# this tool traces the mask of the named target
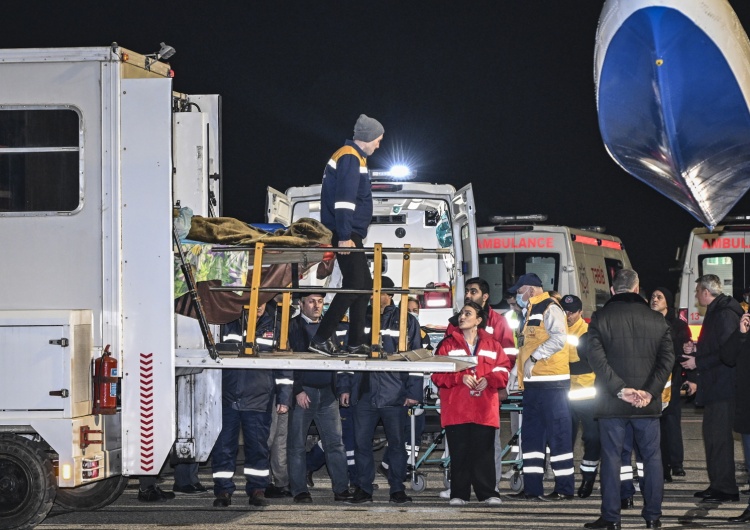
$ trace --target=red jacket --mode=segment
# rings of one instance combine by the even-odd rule
[[[516,348],[513,330],[510,327],[505,317],[486,305],[487,318],[486,331],[504,348]],[[457,315],[450,319],[445,335],[447,337],[459,330],[457,326]]]
[[[434,373],[431,379],[440,390],[441,421],[443,426],[472,423],[499,428],[499,402],[497,390],[506,387],[511,364],[502,347],[492,336],[482,329],[479,329],[475,353],[478,362],[475,368],[453,373]],[[438,346],[436,355],[450,355],[467,356],[471,354],[461,331],[457,330],[445,337]],[[470,394],[470,390],[462,381],[464,375],[473,371],[477,378],[484,377],[489,385],[480,395],[475,397]]]

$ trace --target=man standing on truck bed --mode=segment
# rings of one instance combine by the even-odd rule
[[[355,124],[353,140],[347,140],[344,146],[335,152],[326,165],[323,177],[321,196],[321,222],[333,232],[332,245],[345,248],[363,248],[363,239],[366,238],[373,211],[372,194],[366,160],[378,148],[383,137],[384,128],[377,120],[361,114]],[[338,293],[334,297],[309,345],[311,351],[329,355],[340,353],[336,341],[331,338],[343,316],[349,311],[350,330],[348,350],[352,353],[370,353],[370,348],[366,343],[364,330],[367,310],[370,294],[358,294]],[[336,256],[342,275],[342,287],[346,289],[372,289],[372,279],[364,252],[338,252]]]

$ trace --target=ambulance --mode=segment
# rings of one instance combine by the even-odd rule
[[[594,311],[602,307],[611,296],[610,288],[613,277],[622,268],[632,268],[621,239],[603,233],[602,227],[576,228],[563,226],[536,224],[546,221],[546,215],[526,215],[522,216],[494,216],[489,220],[495,225],[478,228],[479,275],[490,284],[490,304],[495,305],[503,300],[503,295],[523,273],[535,273],[541,278],[545,291],[555,290],[562,295],[574,294],[582,300],[584,318],[589,319]]]
[[[410,181],[416,173],[399,177],[393,169],[370,170],[373,201],[373,216],[364,245],[371,246],[375,241],[383,244],[382,275],[390,277],[398,286],[402,278],[403,253],[396,251],[406,244],[425,250],[442,249],[443,253],[424,252],[412,254],[410,258],[410,285],[419,295],[421,308],[419,317],[421,325],[436,328],[445,327],[448,320],[458,309],[463,300],[464,280],[477,275],[477,258],[475,212],[472,184],[468,184],[457,191],[452,185]],[[321,183],[289,188],[283,193],[271,187],[267,188],[266,221],[287,226],[292,222],[304,217],[320,220]],[[322,281],[315,279],[315,271],[303,275],[299,285],[324,285]],[[335,273],[324,284],[336,287]],[[368,261],[372,273],[374,256],[368,252]]]
[[[681,265],[677,304],[679,309],[679,316],[688,322],[694,340],[698,338],[707,307],[698,305],[695,296],[695,281],[703,275],[710,274],[717,275],[720,279],[724,293],[741,301],[744,290],[750,285],[750,215],[725,218],[726,224],[716,227],[712,232],[704,227],[695,228],[691,232],[687,245],[678,251],[677,260]]]

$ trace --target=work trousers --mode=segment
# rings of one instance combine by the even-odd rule
[[[660,449],[660,432],[658,418],[599,418],[601,446],[601,465],[600,478],[602,489],[602,501],[601,514],[603,519],[613,522],[620,522],[621,498],[621,476],[624,440],[628,438],[628,425],[632,428],[634,441],[637,446],[643,461],[643,471],[642,492],[644,500],[644,507],[641,513],[646,521],[652,521],[660,519],[663,495],[663,473]]]
[[[270,454],[270,462],[271,478],[270,482],[279,488],[286,488],[289,484],[289,478],[287,462],[287,453],[289,413],[280,414],[276,412],[275,403],[272,410],[272,419],[268,443]]]
[[[675,400],[671,400],[667,408],[663,411],[660,419],[661,435],[661,445],[662,459],[664,466],[677,467],[682,467],[684,459],[684,451],[681,427],[681,405],[679,399]],[[679,389],[673,386],[671,391],[679,396]]]
[[[634,497],[636,491],[634,481],[635,480],[632,463],[634,454],[636,463],[637,475],[640,490],[644,492],[644,467],[643,460],[638,445],[635,443],[633,429],[631,424],[627,424],[626,426],[621,459],[620,480],[620,500]]]
[[[568,401],[568,388],[550,387],[526,384],[523,396],[523,427],[521,441],[523,457],[524,493],[537,497],[544,494],[543,483],[546,446],[550,448],[550,462],[555,478],[555,491],[562,495],[574,495],[574,468],[571,429],[572,423]]]
[[[308,490],[306,480],[306,439],[311,423],[315,421],[323,446],[325,458],[334,492],[340,493],[348,489],[346,457],[342,440],[341,421],[339,415],[339,402],[330,387],[317,388],[302,386],[310,401],[309,408],[302,408],[295,403],[292,409],[289,425],[288,450],[289,473],[291,493],[295,496]]]
[[[200,482],[198,475],[199,463],[178,463],[173,465],[174,473],[174,483],[173,488],[179,488],[197,484]]]
[[[593,399],[585,400],[574,400],[569,403],[572,421],[572,439],[574,445],[578,433],[579,423],[582,430],[582,439],[584,451],[581,463],[579,468],[584,480],[595,480],[600,459],[601,447],[598,425],[594,417],[597,402]]]
[[[388,478],[391,494],[405,489],[404,484],[406,473],[406,453],[404,449],[403,430],[407,415],[407,408],[402,406],[376,407],[372,402],[372,397],[369,392],[360,397],[357,403],[354,415],[356,449],[355,454],[359,487],[367,493],[372,495],[372,486],[375,474],[373,447],[373,438],[378,421],[382,421],[388,443],[386,450],[390,464]]]
[[[472,486],[477,499],[481,502],[490,497],[499,497],[495,489],[497,484],[494,460],[494,441],[496,437],[496,431],[494,427],[472,423],[465,424],[451,425],[445,427],[450,452],[451,464],[451,485],[450,490],[451,498],[459,498],[468,502],[470,499]]]
[[[416,459],[418,460],[422,437],[425,426],[425,415],[424,413],[418,416],[413,416],[414,420],[414,435],[415,441],[414,454]],[[411,434],[411,422],[412,416],[408,415],[408,409],[407,412],[407,417],[405,422],[403,435],[404,445],[407,457],[407,464],[412,466],[416,463],[412,459]],[[383,466],[387,469],[389,469],[390,463],[388,452],[386,452],[382,460]]]
[[[338,409],[341,422],[341,435],[346,455],[349,481],[350,486],[358,486],[357,473],[355,459],[355,444],[353,407],[341,407]],[[306,456],[306,465],[308,473],[316,471],[326,464],[326,457],[323,445],[322,439],[310,449]]]
[[[224,406],[222,410],[222,428],[212,452],[212,468],[214,484],[214,492],[217,496],[222,493],[233,493],[236,488],[232,479],[235,472],[237,455],[239,444],[239,430],[242,429],[244,441],[244,473],[246,480],[246,491],[249,496],[253,490],[266,488],[269,483],[269,452],[267,443],[271,424],[271,411],[241,411],[229,406]]]
[[[314,338],[318,341],[323,341],[331,338],[348,309],[349,313],[349,331],[348,344],[353,347],[366,343],[366,336],[364,332],[367,308],[371,297],[370,293],[358,294],[337,293],[323,317]],[[336,257],[342,276],[342,288],[349,289],[372,289],[373,284],[365,252],[353,252],[346,255],[336,252]],[[363,248],[362,237],[357,234],[352,234],[351,238],[357,248]],[[333,246],[338,246],[338,241],[335,235],[332,242]]]
[[[738,489],[735,478],[734,445],[732,429],[736,401],[732,399],[706,403],[704,410],[702,428],[706,458],[707,469],[711,488],[716,491],[728,494],[738,494]]]

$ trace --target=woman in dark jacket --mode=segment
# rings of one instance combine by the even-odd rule
[[[440,390],[441,412],[441,422],[446,431],[451,454],[451,505],[464,505],[469,501],[472,485],[478,499],[489,505],[500,504],[500,498],[495,490],[494,439],[499,423],[499,405],[498,390],[506,387],[507,380],[511,365],[501,345],[482,329],[488,319],[481,306],[473,302],[467,302],[459,313],[457,329],[443,339],[437,348],[436,355],[461,356],[477,356],[477,366],[455,373],[434,373],[431,379]]]

